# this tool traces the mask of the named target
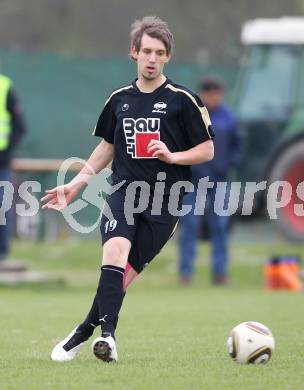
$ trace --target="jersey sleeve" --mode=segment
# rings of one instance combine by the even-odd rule
[[[93,135],[103,138],[106,141],[112,144],[114,143],[114,138],[116,123],[116,118],[115,113],[113,109],[113,98],[110,98],[106,103],[98,119],[97,123],[93,132]]]
[[[198,96],[189,93],[183,96],[183,109],[182,111],[184,127],[188,137],[191,147],[193,147],[201,143],[214,138],[214,134],[208,111]]]

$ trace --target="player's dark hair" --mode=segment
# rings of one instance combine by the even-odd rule
[[[131,49],[135,48],[138,53],[141,46],[142,35],[146,34],[151,37],[158,39],[164,43],[166,50],[167,55],[171,54],[173,49],[173,36],[169,29],[167,23],[155,16],[147,16],[140,20],[135,20],[131,27],[130,37],[131,39]],[[134,59],[131,54],[130,55],[131,58]]]

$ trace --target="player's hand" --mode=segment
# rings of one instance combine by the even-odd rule
[[[68,184],[60,186],[59,186],[49,190],[45,190],[47,194],[43,197],[41,199],[42,202],[46,202],[42,207],[42,209],[52,209],[60,211],[73,201],[78,192],[78,191],[75,187]]]
[[[150,153],[152,153],[152,156],[157,158],[162,161],[169,164],[174,164],[175,162],[174,153],[170,152],[164,142],[157,140],[154,139],[149,142],[147,150]]]

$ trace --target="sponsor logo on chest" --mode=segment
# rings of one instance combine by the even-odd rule
[[[163,102],[159,102],[154,104],[154,110],[153,108],[152,113],[157,113],[166,114],[166,111],[163,111],[167,108],[167,104]]]
[[[153,139],[160,140],[160,118],[140,118],[136,119],[130,118],[123,118],[123,126],[127,147],[127,153],[136,159],[141,158],[154,158],[151,153],[148,152],[147,149],[149,142]]]

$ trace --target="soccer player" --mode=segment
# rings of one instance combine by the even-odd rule
[[[134,278],[160,251],[172,234],[178,221],[178,216],[170,211],[170,198],[175,198],[180,207],[183,191],[176,191],[182,187],[174,184],[191,180],[190,165],[213,159],[213,133],[208,113],[199,98],[187,89],[172,82],[163,73],[164,67],[170,60],[172,51],[173,37],[166,23],[157,17],[145,17],[132,25],[130,57],[136,62],[138,78],[130,84],[114,91],[106,102],[94,131],[94,135],[103,138],[89,158],[86,165],[72,181],[67,184],[48,191],[42,199],[45,203],[44,208],[60,210],[72,201],[80,190],[87,184],[89,177],[101,171],[113,160],[112,167],[113,172],[112,179],[113,185],[123,183],[118,190],[107,195],[106,202],[114,218],[109,219],[103,214],[101,222],[101,231],[103,250],[101,274],[96,294],[91,308],[85,320],[72,331],[67,337],[54,347],[50,358],[56,361],[67,361],[73,359],[98,325],[102,330],[101,336],[93,341],[92,349],[96,357],[108,362],[118,360],[116,348],[115,333],[119,313],[126,290]],[[139,181],[146,184],[151,191],[134,191],[134,204],[135,208],[141,205],[141,195],[148,195],[147,207],[134,215],[134,223],[130,223],[126,215],[126,196],[133,183]],[[161,201],[155,202],[154,198],[158,198],[161,193]]]

